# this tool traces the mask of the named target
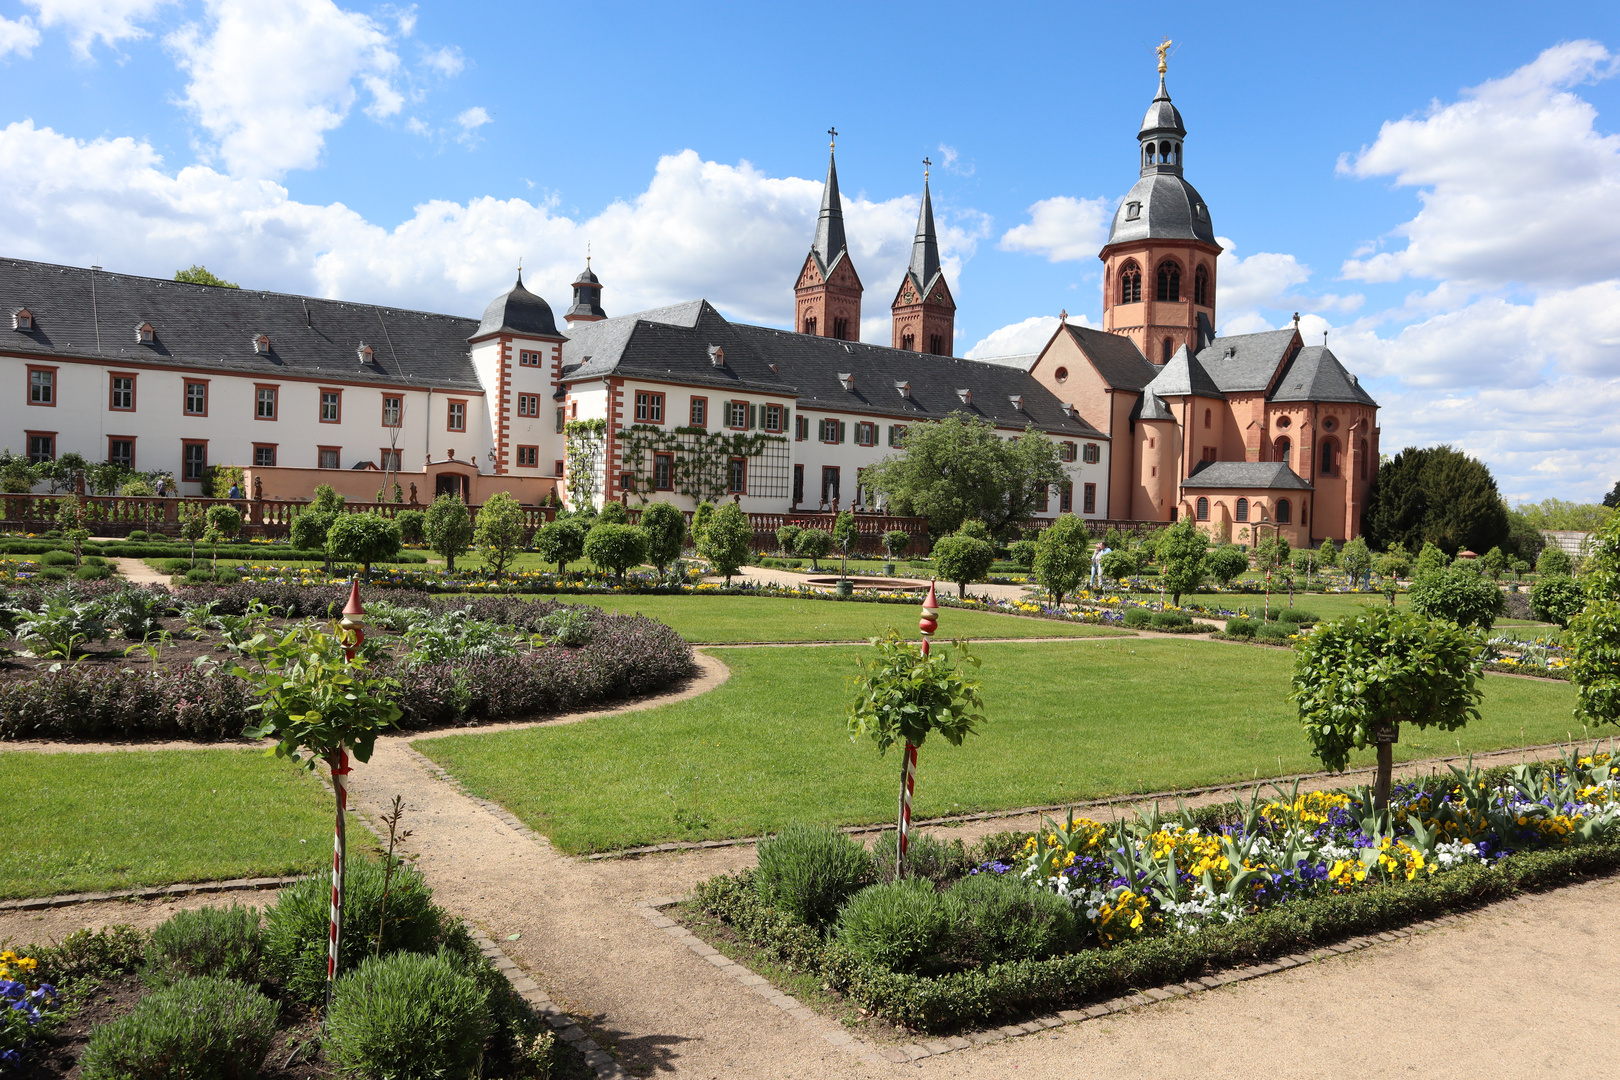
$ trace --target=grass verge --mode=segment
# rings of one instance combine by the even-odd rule
[[[600,851],[660,842],[759,835],[796,820],[841,824],[881,822],[894,813],[900,755],[877,756],[869,744],[851,744],[843,723],[857,647],[812,649],[715,649],[733,676],[714,691],[684,702],[562,726],[421,740],[415,745],[482,797],[496,800],[568,852]],[[1223,643],[1156,639],[978,645],[988,725],[958,749],[931,741],[922,749],[914,806],[917,817],[996,810],[1309,772],[1318,769],[1287,698],[1293,656],[1285,650],[1237,649]],[[1574,689],[1563,683],[1487,677],[1481,721],[1456,734],[1403,730],[1396,761],[1558,741],[1569,732]],[[1370,766],[1374,752],[1352,755],[1352,767]]]
[[[332,798],[315,778],[258,750],[211,749],[85,753],[0,752],[0,789],[11,791],[11,808],[0,820],[0,898],[9,899],[253,876],[274,876],[311,872],[327,864],[331,846]],[[352,850],[369,844],[369,834],[360,828],[349,831]]]

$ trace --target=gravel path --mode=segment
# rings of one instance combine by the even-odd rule
[[[124,557],[112,557],[108,560],[115,564],[119,574],[128,581],[138,584],[154,584],[167,587],[170,583],[171,576],[152,569],[143,559]]]

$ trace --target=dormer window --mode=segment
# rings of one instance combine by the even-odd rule
[[[1126,204],[1126,220],[1131,221],[1139,220],[1142,206],[1140,202],[1133,201]]]
[[[13,313],[13,330],[28,332],[34,328],[33,316],[28,309],[22,308]]]
[[[853,373],[838,373],[838,379],[843,388],[847,391],[854,391],[854,377]]]
[[[155,332],[150,323],[144,322],[135,327],[138,343],[144,345],[152,345],[155,341]]]
[[[972,405],[972,393],[970,389],[957,389],[956,393],[961,403],[968,405]]]
[[[371,346],[362,342],[356,351],[360,365],[368,365],[372,363],[374,355],[374,351]]]
[[[708,346],[708,353],[712,366],[718,368],[722,368],[726,366],[724,351],[722,347],[715,345]]]
[[[909,399],[911,396],[911,389],[909,381],[901,381],[894,384],[896,390],[901,397]]]
[[[255,354],[262,355],[266,355],[270,353],[271,349],[270,340],[267,335],[261,334],[254,337],[252,343]]]
[[[1062,403],[1060,406],[1066,418],[1073,419],[1076,412],[1075,406],[1070,403]]]
[[[1016,411],[1024,411],[1024,399],[1022,395],[1010,395],[1009,400]]]
[[[1208,212],[1205,204],[1200,202],[1195,204],[1194,209],[1195,215],[1199,220],[1208,221]]]

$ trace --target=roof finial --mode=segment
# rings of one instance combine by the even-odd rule
[[[835,127],[829,127],[828,132],[830,139],[829,149],[831,150],[835,149],[837,132]]]
[[[591,245],[589,239],[587,242],[587,269],[590,269],[591,255]]]
[[[1066,324],[1068,316],[1065,308],[1060,311],[1060,323]]]
[[[1158,57],[1158,71],[1161,76],[1165,74],[1167,69],[1166,55],[1173,42],[1167,36],[1155,47]]]
[[[929,157],[925,156],[923,163],[925,166],[925,184],[928,180],[929,176],[929,169],[932,163]]]

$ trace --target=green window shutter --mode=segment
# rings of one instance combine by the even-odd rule
[[[895,425],[892,424],[887,426],[887,445],[892,448],[895,444]]]
[[[790,426],[791,420],[791,412],[790,408],[784,406],[782,410],[781,432],[785,435],[788,431],[792,430]]]
[[[751,403],[748,407],[748,421],[747,425],[748,429],[754,429],[757,425],[757,416],[758,406]]]
[[[841,444],[846,441],[847,433],[847,423],[841,420],[837,422],[837,442]]]

